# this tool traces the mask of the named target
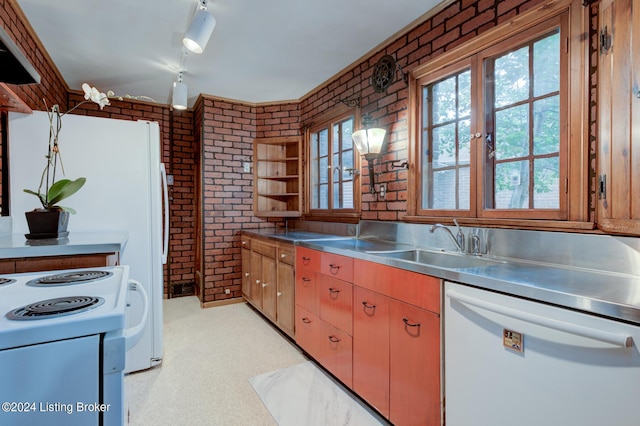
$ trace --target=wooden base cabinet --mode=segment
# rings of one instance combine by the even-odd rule
[[[294,337],[295,322],[294,311],[295,289],[294,248],[292,244],[273,241],[244,234],[241,238],[242,248],[242,289],[244,298],[290,337]]]

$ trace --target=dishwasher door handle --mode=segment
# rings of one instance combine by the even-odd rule
[[[447,297],[469,305],[475,306],[492,312],[556,330],[611,344],[623,348],[630,348],[633,344],[633,340],[632,336],[624,334],[600,330],[568,322],[553,319],[534,314],[513,309],[466,295],[451,289],[447,289],[446,293]]]

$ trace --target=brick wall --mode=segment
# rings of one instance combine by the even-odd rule
[[[387,195],[385,200],[379,202],[374,194],[369,194],[369,180],[366,161],[363,160],[362,178],[362,219],[393,221],[402,219],[406,212],[407,182],[408,174],[406,169],[392,168],[391,162],[407,159],[407,139],[408,89],[398,73],[395,82],[383,93],[375,93],[370,83],[373,67],[383,55],[392,55],[405,73],[443,53],[450,50],[506,20],[542,2],[541,0],[483,0],[477,1],[461,0],[452,3],[419,25],[389,43],[379,51],[331,80],[301,101],[301,120],[307,120],[333,107],[337,100],[360,96],[362,112],[369,113],[379,126],[387,127],[389,136],[385,153],[375,164],[375,170],[379,173],[378,182],[387,183]]]
[[[202,302],[209,302],[241,297],[241,253],[239,233],[242,229],[251,229],[282,226],[282,220],[257,218],[253,214],[253,172],[244,172],[243,163],[253,161],[253,140],[257,137],[289,136],[299,134],[299,116],[297,103],[269,105],[255,105],[203,96],[195,107],[201,148],[201,180],[202,214],[200,231],[202,255]],[[225,289],[230,289],[230,294],[225,294]]]

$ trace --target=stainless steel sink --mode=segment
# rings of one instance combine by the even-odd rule
[[[501,261],[487,258],[462,254],[432,251],[417,249],[409,250],[377,251],[367,251],[367,253],[395,259],[405,260],[422,264],[451,269],[460,269],[480,267],[495,265],[505,263]]]

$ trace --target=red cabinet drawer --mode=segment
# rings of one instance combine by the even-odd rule
[[[320,269],[321,273],[334,278],[340,279],[344,281],[351,282],[353,281],[353,258],[343,256],[330,253],[323,253],[321,255],[321,262]]]
[[[320,316],[323,320],[344,331],[349,335],[352,335],[352,322],[353,288],[352,284],[336,279],[327,276],[323,274],[317,274],[317,282],[320,304]]]
[[[317,290],[317,272],[309,269],[304,268],[296,270],[295,279],[295,297],[296,305],[305,309],[316,315],[319,315],[319,300]]]
[[[322,322],[323,335],[319,341],[320,345],[320,355],[314,358],[319,362],[347,386],[351,389],[353,385],[352,378],[352,338],[343,331],[336,328],[325,322]]]
[[[296,255],[296,270],[299,271],[303,269],[308,269],[314,271],[320,271],[320,262],[321,252],[302,247],[296,247],[295,251]]]

